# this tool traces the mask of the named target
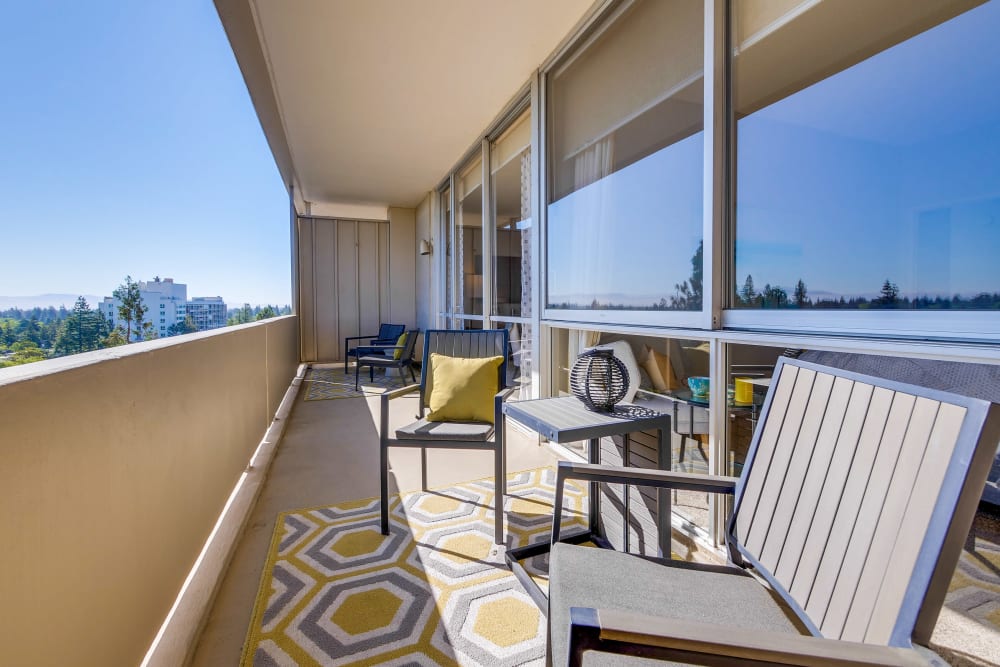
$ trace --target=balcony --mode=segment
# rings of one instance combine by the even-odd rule
[[[9,369],[0,376],[4,465],[0,473],[4,534],[15,537],[4,551],[4,626],[10,640],[5,655],[11,664],[137,664],[153,644],[149,664],[238,664],[268,546],[278,512],[376,496],[377,486],[377,398],[305,401],[297,374],[298,318],[291,316],[229,329],[140,344]],[[939,646],[973,665],[996,660],[996,637],[960,608],[944,609],[936,636]],[[434,487],[490,476],[490,455],[476,452],[429,452],[429,484]],[[557,455],[528,435],[511,427],[508,457],[510,471],[553,465]],[[419,489],[419,453],[393,449],[390,460],[392,492]],[[997,552],[997,526],[984,516],[979,519],[979,556]],[[406,419],[416,409],[416,398],[398,400],[392,421]],[[996,585],[980,582],[986,596]]]

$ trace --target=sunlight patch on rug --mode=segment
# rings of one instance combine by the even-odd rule
[[[392,499],[390,536],[379,534],[379,500],[375,499],[284,513],[278,517],[241,664],[245,666],[296,665],[474,665],[505,666],[545,664],[545,619],[506,566],[493,543],[493,479],[487,479],[433,491],[406,494]],[[506,531],[508,545],[514,547],[549,540],[555,473],[551,468],[509,474]],[[567,483],[563,523],[569,529],[586,527],[587,496],[584,483]],[[544,571],[532,572],[544,582]]]

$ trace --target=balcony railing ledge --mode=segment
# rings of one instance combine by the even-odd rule
[[[245,330],[269,325],[298,316],[286,315],[244,324],[140,342],[71,355],[0,369],[0,387],[20,382],[27,381],[96,364],[153,352],[172,347],[194,343],[219,336],[232,335]]]

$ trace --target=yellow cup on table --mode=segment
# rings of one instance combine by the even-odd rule
[[[734,402],[746,404],[752,403],[753,399],[753,386],[749,377],[736,377],[734,380],[735,387],[734,398]]]

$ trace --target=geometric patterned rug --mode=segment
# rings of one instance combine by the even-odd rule
[[[359,377],[359,390],[355,390],[354,366],[351,366],[346,374],[342,366],[326,368],[309,368],[305,377],[308,388],[304,400],[309,401],[360,397],[372,394],[380,394],[389,389],[401,388],[411,382],[408,371],[405,378],[397,374],[387,377],[382,369],[376,369],[374,380],[370,382],[367,368],[363,369]]]
[[[506,566],[493,541],[493,478],[433,491],[412,493],[391,499],[389,537],[379,533],[379,502],[377,498],[279,514],[240,665],[260,667],[276,665],[387,665],[475,665],[504,666],[544,664],[546,620]],[[508,548],[549,540],[555,476],[553,469],[545,468],[509,474],[505,528]],[[586,484],[567,482],[563,526],[573,528],[586,526]]]

